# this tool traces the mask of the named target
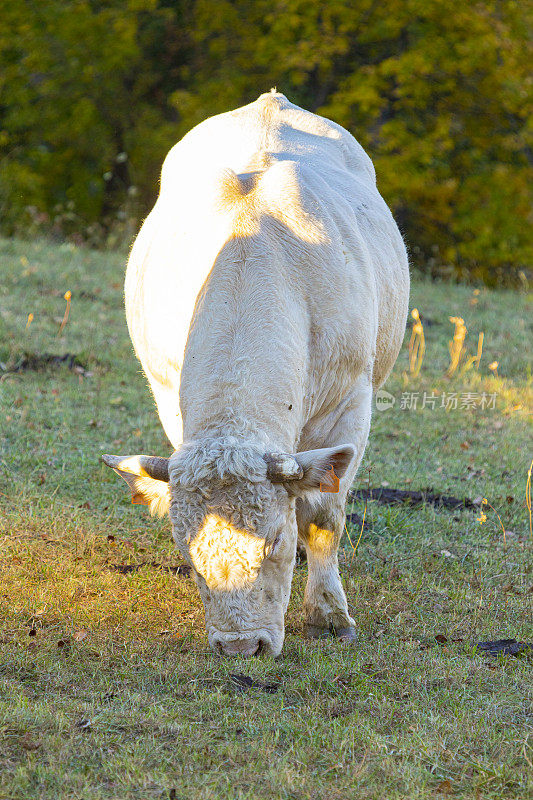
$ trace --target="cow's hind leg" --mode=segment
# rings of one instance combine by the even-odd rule
[[[356,640],[354,621],[349,613],[346,598],[339,573],[337,553],[345,522],[345,506],[347,493],[353,481],[367,442],[371,412],[371,385],[361,377],[354,401],[349,410],[345,411],[323,442],[316,446],[332,446],[343,443],[353,443],[357,455],[340,484],[339,493],[324,493],[318,504],[309,503],[305,498],[298,498],[296,508],[299,540],[304,543],[307,555],[308,579],[304,597],[304,630],[307,637],[318,638],[333,635],[346,640]]]

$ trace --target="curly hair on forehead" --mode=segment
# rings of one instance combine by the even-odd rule
[[[264,448],[257,442],[245,442],[232,435],[218,437],[208,437],[184,444],[169,461],[169,473],[172,490],[171,516],[178,527],[190,530],[202,524],[208,514],[216,513],[233,525],[252,532],[257,530],[268,506],[274,501],[276,495],[274,487],[267,479],[267,466],[263,456]]]
[[[171,518],[176,528],[182,530],[188,537],[200,528],[208,517],[213,514],[223,519],[236,528],[245,530],[258,536],[267,535],[267,531],[261,529],[268,507],[276,500],[275,489],[267,483],[249,483],[237,480],[233,486],[229,484],[214,486],[204,483],[195,490],[182,488],[178,484],[172,492],[170,507]]]
[[[179,485],[187,489],[195,489],[206,481],[221,485],[234,483],[237,478],[252,483],[263,482],[266,477],[266,464],[263,458],[264,448],[257,442],[244,441],[233,435],[211,436],[183,444],[172,457],[169,464],[169,474],[172,485]]]

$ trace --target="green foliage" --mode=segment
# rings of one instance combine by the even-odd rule
[[[513,278],[532,261],[530,196],[533,98],[530,70],[532,6],[509,0],[484,0],[452,9],[446,0],[360,0],[326,0],[318,5],[298,0],[176,0],[5,0],[0,38],[0,207],[5,231],[23,230],[28,223],[28,206],[33,221],[96,240],[111,229],[126,237],[154,200],[161,163],[168,148],[195,124],[206,117],[250,101],[274,85],[296,103],[337,120],[358,138],[375,162],[380,190],[392,207],[409,244],[412,258],[432,270],[493,281]]]
[[[99,233],[97,224],[108,224],[115,218],[123,219],[134,204],[143,210],[154,198],[154,180],[163,157],[175,139],[174,111],[167,105],[168,83],[174,78],[173,55],[181,40],[176,12],[166,9],[156,0],[133,0],[110,2],[40,0],[5,3],[6,16],[0,33],[1,93],[1,143],[4,152],[0,172],[0,205],[7,230],[21,228],[28,205],[39,222],[50,218],[62,232]]]

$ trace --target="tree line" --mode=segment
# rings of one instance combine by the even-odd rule
[[[160,167],[167,150],[193,126],[206,117],[245,104],[275,86],[297,104],[338,121],[360,141],[375,163],[380,191],[391,206],[410,249],[411,260],[430,272],[507,282],[526,272],[532,261],[531,199],[532,155],[532,5],[511,0],[484,0],[451,5],[448,0],[322,0],[321,4],[302,0],[3,0],[0,33],[0,212],[4,234],[45,232],[95,244],[126,244],[157,195]]]

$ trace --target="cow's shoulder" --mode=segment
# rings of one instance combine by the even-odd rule
[[[290,101],[285,95],[274,91],[262,95],[255,101],[243,107],[208,118],[195,127],[170,150],[163,166],[161,182],[162,191],[197,182],[208,185],[212,176],[218,176],[221,170],[229,168],[239,175],[266,166],[257,163],[258,158],[287,159],[303,162],[322,170],[333,169],[347,172],[370,184],[375,185],[375,172],[370,158],[352,135],[340,125],[326,118],[305,110]]]

